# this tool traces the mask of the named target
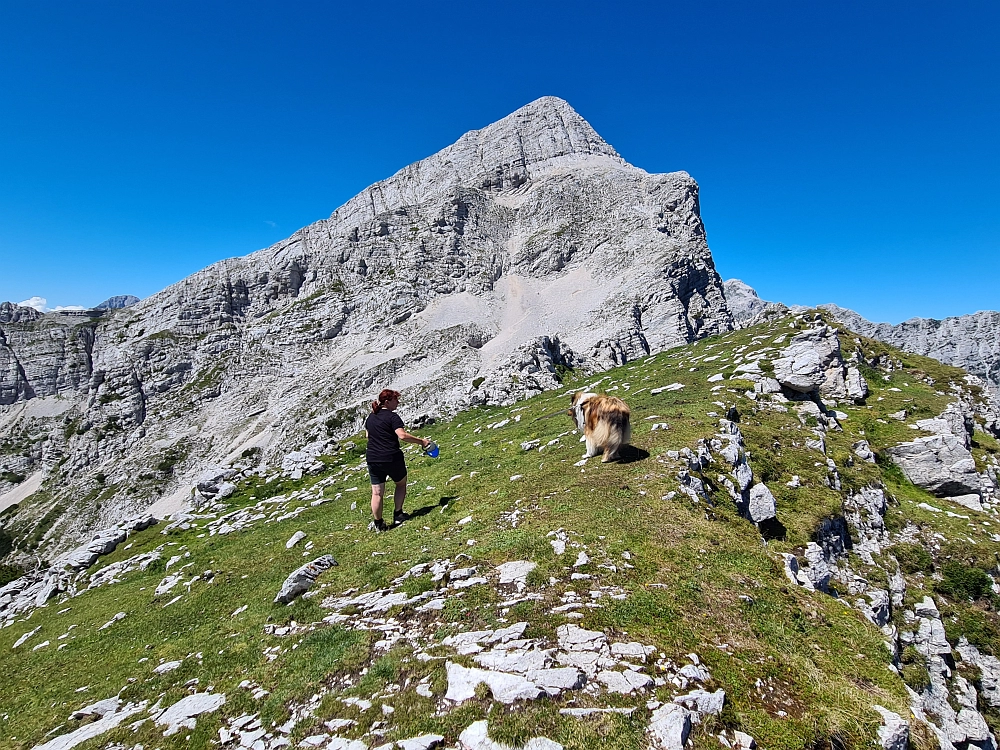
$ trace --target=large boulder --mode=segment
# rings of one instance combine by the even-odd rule
[[[981,483],[972,455],[960,439],[949,433],[920,438],[887,449],[887,454],[913,484],[940,497],[946,497],[981,493]]]
[[[801,332],[793,337],[781,356],[773,360],[775,377],[781,385],[791,391],[805,394],[814,393],[831,398],[864,397],[852,395],[862,391],[859,371],[851,395],[846,384],[844,363],[841,355],[839,339],[834,329],[824,325]],[[864,389],[866,395],[867,389],[866,383]]]

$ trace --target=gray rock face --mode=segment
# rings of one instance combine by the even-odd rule
[[[981,483],[972,454],[959,439],[949,434],[921,438],[889,448],[886,452],[912,483],[941,497],[975,494],[980,493]]]
[[[755,523],[760,523],[772,519],[776,517],[776,501],[774,496],[764,483],[758,483],[749,489],[749,499],[748,510],[750,519]]]
[[[176,734],[182,729],[195,729],[196,719],[201,714],[214,712],[226,702],[225,694],[207,693],[196,693],[186,696],[154,718],[156,725],[165,726],[164,736],[170,736]]]
[[[736,327],[743,328],[756,324],[771,314],[781,315],[788,310],[783,304],[764,301],[760,298],[755,290],[741,280],[735,279],[730,279],[725,281],[723,285],[727,303]]]
[[[841,355],[839,339],[834,329],[824,325],[801,332],[794,336],[780,357],[773,360],[775,377],[783,387],[798,393],[818,393],[821,397],[863,399],[868,393],[867,385],[858,370],[846,368]]]
[[[699,213],[697,184],[684,172],[655,175],[629,165],[566,102],[548,96],[371,186],[330,215],[270,248],[216,264],[160,292],[122,309],[44,315],[8,304],[0,308],[0,407],[41,399],[61,413],[6,422],[1,440],[30,427],[35,468],[61,461],[71,480],[55,490],[78,499],[99,465],[116,467],[100,510],[106,523],[162,499],[169,511],[186,501],[200,468],[231,465],[254,448],[271,465],[309,442],[354,433],[365,415],[359,405],[386,385],[406,391],[405,422],[482,403],[507,403],[558,384],[557,367],[594,371],[733,328]],[[53,536],[64,535],[73,524],[56,525]],[[72,508],[81,519],[94,509]],[[322,405],[310,395],[324,393]]]
[[[909,723],[897,714],[879,705],[872,706],[881,715],[883,724],[878,731],[879,742],[882,750],[906,750],[909,746]]]
[[[683,750],[685,744],[691,729],[691,718],[690,711],[678,704],[668,703],[653,711],[650,721],[648,732],[651,747],[660,750]]]
[[[108,310],[121,309],[132,306],[140,301],[139,298],[132,295],[117,295],[106,300],[97,305],[94,309],[101,310]]]

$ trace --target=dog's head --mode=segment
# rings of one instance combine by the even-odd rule
[[[570,398],[570,407],[566,412],[574,421],[578,429],[583,429],[584,419],[583,413],[587,401],[596,394],[583,391],[579,391],[572,394]]]

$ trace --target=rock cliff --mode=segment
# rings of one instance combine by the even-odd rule
[[[628,164],[564,101],[547,96],[363,191],[326,218],[267,249],[215,264],[153,296],[120,309],[44,315],[6,303],[0,309],[0,506],[13,502],[10,490],[28,478],[44,477],[43,491],[20,503],[16,514],[49,520],[36,543],[62,546],[155,503],[158,513],[188,501],[196,477],[205,467],[278,462],[293,450],[350,434],[360,425],[366,399],[386,385],[406,393],[402,416],[410,423],[481,403],[507,403],[556,385],[565,369],[595,371],[733,328],[699,215],[697,183],[686,173],[650,174]]]

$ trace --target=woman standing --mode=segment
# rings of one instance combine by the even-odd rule
[[[378,532],[384,531],[388,528],[382,517],[386,478],[394,480],[394,509],[393,526],[409,518],[403,509],[407,488],[407,472],[404,456],[400,447],[400,440],[419,445],[426,449],[432,442],[407,433],[401,419],[395,412],[400,402],[400,392],[384,388],[380,393],[377,401],[371,401],[372,414],[367,417],[365,424],[365,433],[368,440],[366,459],[372,486],[371,508],[374,519],[370,527]]]

